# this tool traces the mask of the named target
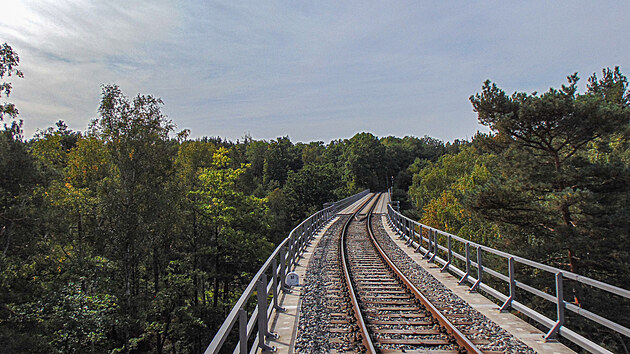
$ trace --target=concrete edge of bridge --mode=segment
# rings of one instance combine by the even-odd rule
[[[458,279],[446,272],[440,272],[440,268],[435,264],[427,262],[423,257],[421,253],[416,253],[413,248],[406,246],[404,241],[400,240],[387,221],[387,215],[382,215],[382,221],[388,234],[395,243],[419,265],[441,283],[466,302],[473,308],[501,327],[528,346],[539,353],[550,353],[555,354],[576,353],[569,348],[558,342],[544,342],[543,337],[544,333],[511,313],[499,312],[499,306],[489,299],[478,293],[472,293],[468,291],[469,287],[458,285]]]
[[[307,247],[294,271],[299,277],[300,284],[292,288],[290,293],[284,293],[280,296],[279,303],[287,311],[283,312],[274,311],[272,314],[270,330],[278,335],[278,338],[268,340],[268,344],[275,346],[277,353],[293,353],[298,329],[301,305],[304,288],[304,282],[307,268],[314,250],[327,230],[338,219],[338,215],[329,221],[314,237],[309,246]]]

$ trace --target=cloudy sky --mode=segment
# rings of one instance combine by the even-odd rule
[[[97,114],[101,84],[118,84],[127,95],[150,94],[164,99],[164,111],[179,129],[190,129],[193,137],[221,136],[235,141],[247,134],[259,140],[288,135],[294,141],[326,140],[349,137],[363,130],[382,136],[428,135],[445,140],[469,138],[484,127],[479,126],[468,99],[489,78],[507,91],[542,91],[561,85],[569,73],[580,72],[583,87],[589,75],[619,64],[623,73],[630,74],[630,40],[627,17],[630,12],[630,2],[624,1],[300,1],[290,0],[249,1],[73,0],[0,0],[0,43],[7,42],[19,53],[25,79],[15,80],[11,99],[19,108],[27,137],[62,118],[72,129],[83,130]]]

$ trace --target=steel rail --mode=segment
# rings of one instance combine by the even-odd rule
[[[392,228],[406,240],[409,246],[424,254],[426,259],[430,257],[432,262],[442,264],[444,269],[461,277],[460,283],[479,283],[478,287],[494,298],[502,302],[501,310],[507,310],[511,308],[524,314],[531,319],[551,330],[542,337],[546,340],[554,339],[556,335],[560,335],[587,350],[594,353],[611,353],[602,346],[567,328],[565,322],[565,311],[570,311],[582,317],[612,330],[621,335],[630,337],[630,328],[627,327],[570,303],[558,296],[558,290],[562,291],[564,279],[572,280],[582,284],[588,285],[596,289],[620,296],[626,299],[630,299],[630,290],[621,288],[569,272],[488,247],[412,220],[397,212],[391,204],[387,206],[387,217]],[[519,264],[544,271],[540,274],[552,274],[556,279],[556,295],[550,294],[542,289],[535,288],[515,279],[514,265]],[[470,254],[462,255],[452,249],[451,241],[460,243],[461,247],[475,248],[484,252],[498,256],[508,261],[508,272],[507,276],[486,266],[480,266],[470,258]],[[553,320],[517,301],[516,296],[516,288],[522,289],[535,296],[555,304],[557,312],[557,319]],[[481,273],[486,273],[508,284],[510,288],[509,295],[506,295],[475,278],[471,272],[472,268],[477,268],[477,279]],[[450,257],[463,261],[466,265],[466,269],[460,269],[449,261],[436,254],[440,250]],[[438,236],[449,241],[447,247],[438,244]],[[429,233],[428,237],[423,236],[425,232]],[[426,249],[424,243],[428,243]]]
[[[271,292],[277,302],[277,291],[289,291],[285,281],[286,274],[294,269],[306,244],[321,227],[335,217],[339,211],[368,194],[370,190],[365,190],[359,193],[334,203],[327,203],[325,208],[315,213],[295,227],[289,234],[276,248],[256,274],[243,292],[223,323],[204,352],[206,354],[214,354],[220,351],[237,322],[239,322],[239,341],[233,351],[244,353],[248,352],[248,345],[243,345],[239,342],[248,342],[254,331],[256,323],[264,318],[264,322],[268,321],[273,308],[277,310],[275,301],[265,313],[259,313],[259,307],[267,307],[267,296],[261,296],[249,319],[247,312],[243,315],[246,305],[262,282],[268,296],[270,287],[276,290]],[[264,334],[270,334],[266,327],[258,331],[259,335],[255,338],[253,346],[249,352],[253,352],[259,349],[267,349]],[[265,274],[273,267],[274,261],[279,268],[272,272],[272,278],[271,283],[266,283]],[[280,284],[275,285],[274,281]],[[260,337],[263,332],[263,338]]]
[[[376,195],[373,195],[360,205],[355,212],[346,222],[343,227],[340,242],[340,250],[343,270],[349,295],[353,308],[356,320],[360,330],[363,345],[364,345],[368,353],[373,354],[377,352],[370,337],[367,326],[363,318],[358,300],[351,279],[349,271],[349,267],[346,256],[345,237],[350,224],[352,221],[359,213],[370,201]]]
[[[367,230],[371,241],[381,256],[397,276],[407,287],[414,295],[427,309],[440,324],[445,328],[447,332],[451,334],[459,345],[467,350],[468,353],[476,353],[480,354],[483,352],[478,348],[441,313],[398,268],[380,246],[374,235],[371,224],[372,210],[369,211],[367,218]]]

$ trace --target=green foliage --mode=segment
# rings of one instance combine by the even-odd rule
[[[467,203],[469,209],[498,224],[504,239],[504,249],[576,273],[624,287],[629,283],[630,232],[627,226],[630,219],[630,171],[628,163],[628,125],[630,121],[630,110],[628,104],[627,79],[617,69],[603,69],[603,79],[593,75],[589,81],[587,93],[577,93],[577,73],[568,77],[569,84],[541,95],[518,93],[508,96],[494,84],[485,83],[480,94],[470,97],[481,123],[489,127],[494,135],[488,138],[479,139],[479,147],[499,153],[493,167],[497,171],[487,183],[471,190]],[[577,305],[627,325],[626,319],[604,305],[602,294],[592,294],[588,288],[570,284],[568,292]],[[585,322],[576,321],[571,325],[592,334],[599,340],[609,335],[606,330],[599,328],[595,331]],[[531,284],[540,282],[533,273]],[[612,347],[618,349],[621,344],[618,340]]]
[[[384,189],[387,185],[387,181],[386,170],[381,167],[386,166],[385,159],[386,149],[375,136],[370,133],[358,133],[349,140],[348,146],[344,153],[344,156],[346,160],[345,169],[348,174],[348,186],[351,191],[356,191],[367,188],[374,190],[379,190]]]
[[[508,96],[494,84],[484,83],[482,93],[470,97],[481,123],[490,127],[497,135],[485,142],[488,148],[498,151],[503,150],[498,166],[500,175],[477,192],[470,205],[490,219],[510,226],[512,231],[543,247],[543,254],[557,261],[563,251],[567,256],[558,266],[568,266],[571,271],[589,273],[596,270],[591,266],[581,269],[584,262],[591,264],[588,248],[607,238],[604,231],[590,222],[595,205],[611,211],[620,206],[627,211],[624,200],[613,198],[612,193],[625,193],[627,189],[628,169],[622,165],[601,164],[588,159],[588,147],[597,143],[619,139],[618,132],[626,130],[630,119],[630,110],[618,99],[625,96],[625,78],[618,72],[605,71],[605,78],[599,81],[593,76],[586,94],[577,94],[577,74],[568,77],[569,84],[559,90],[551,89],[543,95],[518,93]],[[617,236],[623,239],[628,236],[625,232]],[[618,202],[600,204],[614,199]]]
[[[486,245],[494,245],[499,237],[496,225],[489,223],[485,220],[466,208],[465,199],[470,191],[487,183],[493,174],[487,167],[496,157],[491,154],[481,154],[473,147],[465,147],[456,155],[444,155],[434,163],[430,163],[413,175],[413,183],[409,190],[409,194],[416,208],[420,209],[422,215],[420,222]]]
[[[491,135],[477,134],[471,147],[459,143],[446,147],[452,151],[435,162],[418,159],[407,170],[414,175],[409,192],[421,222],[490,246],[626,288],[629,282],[630,234],[627,226],[630,221],[630,142],[630,110],[627,78],[616,68],[604,69],[601,80],[594,74],[589,80],[587,93],[577,93],[577,73],[568,77],[569,84],[542,94],[515,93],[510,96],[489,81],[484,82],[481,92],[470,98],[480,123],[490,127]],[[627,319],[607,306],[610,296],[570,282],[565,291],[573,303],[627,326]],[[594,327],[588,321],[571,319],[571,326],[617,352],[627,345],[604,328]],[[520,269],[519,280],[535,286],[548,287],[536,273]]]
[[[265,153],[265,157],[263,169],[263,183],[267,188],[267,190],[272,190],[276,187],[282,187],[286,181],[289,171],[296,171],[302,167],[302,162],[301,155],[291,142],[288,137],[281,137],[269,143],[268,147]]]
[[[4,42],[0,47],[0,79],[7,77],[15,76],[21,78],[24,76],[21,70],[16,68],[19,64],[19,55],[13,50],[11,46]],[[10,119],[16,119],[19,113],[14,104],[5,102],[0,104],[0,121],[4,120],[6,115]],[[7,97],[11,94],[12,86],[11,82],[2,82],[0,85],[0,97],[5,96]]]
[[[283,190],[286,198],[284,202],[291,206],[290,213],[291,220],[300,220],[305,218],[322,208],[324,203],[339,199],[338,195],[343,186],[341,179],[341,175],[337,169],[331,164],[318,165],[314,164],[308,164],[297,172],[290,172],[285,186]]]
[[[57,291],[47,293],[47,297],[42,298],[33,303],[26,304],[12,309],[21,322],[33,322],[45,327],[50,334],[49,343],[51,351],[62,353],[76,353],[102,351],[107,348],[109,333],[114,325],[115,314],[117,307],[116,298],[107,294],[87,294],[78,283],[69,283]]]
[[[188,140],[189,130],[174,134],[174,125],[161,111],[162,101],[149,95],[125,96],[117,85],[103,85],[98,118],[91,123],[87,133],[72,132],[61,120],[25,143],[14,105],[5,102],[0,107],[0,119],[10,118],[0,134],[0,340],[6,352],[202,352],[253,275],[272,250],[298,222],[327,203],[368,187],[375,192],[390,187],[405,209],[412,201],[419,220],[474,240],[622,286],[630,281],[630,238],[627,227],[630,221],[630,148],[628,81],[618,68],[603,70],[601,79],[593,75],[584,94],[577,93],[577,75],[569,76],[569,84],[540,95],[520,93],[508,95],[488,81],[471,100],[481,123],[491,128],[491,135],[478,134],[472,143],[458,140],[447,144],[429,137],[379,137],[361,132],[349,139],[293,144],[288,137],[257,141],[248,137],[235,143],[217,137]],[[20,76],[18,55],[6,44],[1,46],[0,78]],[[584,295],[577,287],[570,292],[579,303],[595,306],[599,298]],[[9,96],[12,83],[3,82],[0,93]]]

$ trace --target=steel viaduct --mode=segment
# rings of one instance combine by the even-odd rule
[[[630,291],[485,246],[411,220],[400,213],[390,193],[371,193],[367,190],[340,201],[330,203],[295,227],[284,241],[280,243],[251,281],[206,350],[206,354],[222,352],[245,353],[272,351],[291,353],[354,352],[381,353],[500,353],[506,352],[573,353],[557,339],[592,353],[611,353],[583,334],[572,329],[566,315],[582,317],[621,336],[630,337],[630,329],[567,301],[564,294],[567,282],[578,282],[610,295],[611,300],[628,301]],[[540,289],[529,285],[517,278],[516,267],[536,272],[537,277],[549,277],[551,286]],[[527,304],[542,303],[539,308]]]

